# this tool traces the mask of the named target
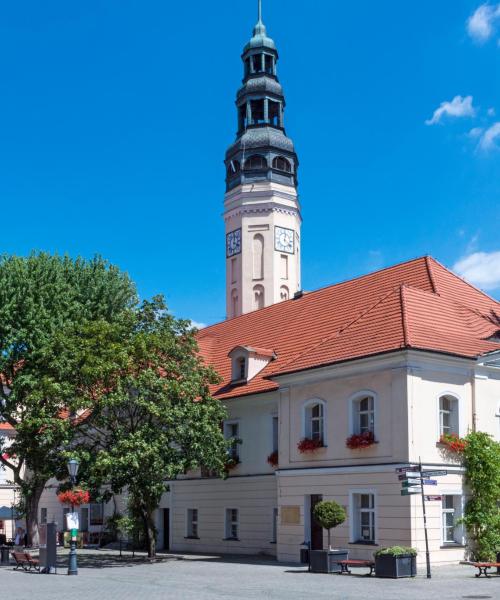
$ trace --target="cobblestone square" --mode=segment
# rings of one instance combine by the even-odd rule
[[[161,555],[156,563],[149,564],[142,555],[119,557],[118,551],[79,551],[79,576],[71,577],[66,576],[67,550],[59,553],[58,575],[43,575],[13,571],[13,567],[1,567],[0,574],[2,597],[32,598],[36,600],[47,600],[55,598],[70,598],[74,600],[99,598],[127,600],[148,599],[214,600],[223,598],[294,600],[309,598],[321,599],[332,598],[346,600],[364,598],[375,600],[425,599],[434,598],[441,600],[500,598],[500,577],[494,576],[488,579],[474,577],[475,569],[462,565],[434,568],[432,581],[427,580],[422,569],[416,579],[385,580],[361,575],[334,575],[309,574],[302,566],[281,564],[267,559],[187,555]]]

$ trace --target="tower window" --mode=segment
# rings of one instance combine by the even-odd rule
[[[262,55],[253,55],[251,58],[253,66],[253,72],[257,73],[262,71]]]
[[[280,103],[275,101],[269,100],[269,122],[272,126],[277,127],[281,127],[280,118],[280,107],[281,107]]]
[[[264,278],[264,237],[260,234],[256,234],[253,239],[253,280],[260,280]]]
[[[270,75],[274,74],[274,60],[273,56],[265,54],[265,72]]]
[[[245,77],[246,77],[250,74],[251,70],[250,63],[250,58],[247,58],[245,61]]]
[[[267,161],[263,156],[259,155],[253,155],[246,160],[245,165],[245,170],[261,170],[267,168]]]
[[[258,309],[264,308],[265,304],[264,287],[261,285],[256,285],[253,290],[254,296],[254,310],[260,310]]]
[[[239,106],[238,113],[238,121],[239,131],[240,131],[246,128],[248,124],[247,119],[247,108],[246,104],[242,104],[244,105]]]
[[[278,157],[274,158],[272,165],[274,169],[285,172],[290,173],[291,173],[291,164],[286,158],[279,156],[281,157]]]
[[[280,299],[281,301],[285,301],[289,299],[289,291],[287,287],[288,286],[281,286],[280,291]]]
[[[231,293],[231,317],[234,317],[233,318],[238,316],[238,294],[236,289],[233,289]]]
[[[251,110],[251,123],[255,125],[256,124],[261,124],[265,123],[264,106],[264,99],[260,99],[256,100],[250,100]]]

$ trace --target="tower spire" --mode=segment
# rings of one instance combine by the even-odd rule
[[[262,22],[262,0],[258,0],[258,22]]]
[[[253,35],[256,36],[265,36],[266,34],[266,28],[263,22],[262,17],[262,0],[258,0],[258,19],[257,23],[254,28],[254,32]]]

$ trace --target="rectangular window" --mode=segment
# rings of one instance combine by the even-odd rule
[[[225,535],[226,539],[235,540],[239,540],[239,513],[238,509],[226,509],[226,522],[225,526],[226,530]]]
[[[318,403],[307,407],[306,412],[306,437],[313,440],[317,440],[324,443],[324,415],[323,404]]]
[[[460,544],[463,542],[462,535],[462,527],[457,525],[457,521],[461,516],[461,495],[443,495],[442,502],[442,540],[443,544]]]
[[[198,538],[198,509],[187,509],[187,537],[192,538]]]
[[[90,506],[90,526],[100,525],[104,524],[103,523],[103,508],[104,510],[103,504],[99,503],[91,503]]]
[[[289,275],[288,270],[288,256],[284,255],[279,255],[281,256],[280,261],[280,273],[281,279],[286,280],[288,280]]]
[[[272,446],[273,452],[277,452],[279,448],[279,423],[278,416],[273,416],[272,419]]]
[[[40,515],[40,523],[42,524],[46,524],[47,522],[47,508],[41,508]]]
[[[88,531],[89,523],[89,509],[87,508],[81,508],[80,511],[80,529],[83,533]]]
[[[448,396],[444,396],[439,399],[440,425],[440,435],[458,434],[458,399]]]
[[[234,285],[237,281],[237,257],[236,259],[235,257],[231,259],[231,281]]]
[[[366,543],[375,543],[375,498],[374,494],[367,493],[353,494],[353,542]]]
[[[356,433],[361,434],[375,431],[374,430],[374,397],[368,396],[359,400],[355,403],[356,415]]]
[[[226,422],[224,428],[224,434],[226,439],[239,439],[239,422]],[[229,449],[229,454],[231,459],[235,460],[239,460],[238,443],[233,443]]]

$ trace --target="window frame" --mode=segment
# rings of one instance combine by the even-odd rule
[[[237,419],[230,419],[224,421],[223,426],[223,430],[224,437],[227,441],[232,438],[241,439],[241,432],[240,421]],[[241,455],[239,450],[241,443],[236,443],[230,448],[227,449],[231,460],[237,460],[241,463]],[[228,428],[237,426],[237,435],[228,434]]]
[[[446,547],[463,546],[465,543],[465,534],[463,524],[458,524],[455,522],[462,517],[464,509],[464,497],[462,491],[456,490],[447,490],[442,492],[442,499],[440,510],[440,537],[442,547]],[[454,531],[454,541],[445,540],[445,519],[443,518],[445,514],[450,514],[452,511],[454,515],[454,523],[453,527]],[[443,509],[444,497],[453,497],[453,508]]]
[[[104,503],[97,503],[89,503],[89,526],[102,526],[104,521]],[[100,507],[101,518],[96,519],[93,513],[94,507]]]
[[[186,508],[186,529],[185,527],[186,535],[186,539],[199,539],[199,508]]]
[[[359,411],[357,407],[361,401],[367,397],[371,397],[373,400],[373,433],[376,439],[378,428],[378,417],[379,407],[378,396],[375,391],[368,389],[359,390],[348,398],[349,431],[349,435],[355,435],[359,434]]]
[[[463,413],[463,402],[460,396],[454,392],[448,391],[443,391],[436,397],[436,410],[437,432],[438,433],[437,437],[438,441],[444,433],[442,430],[441,405],[441,398],[448,398],[452,400],[456,403],[456,412],[455,421],[456,431],[452,431],[449,433],[456,433],[459,437],[463,437],[465,434],[464,428],[465,422],[465,416]]]
[[[309,426],[309,412],[314,406],[319,405],[322,407],[322,440],[323,447],[327,447],[327,403],[324,399],[317,398],[312,398],[304,402],[302,408],[302,438],[312,439],[312,427]],[[319,417],[314,417],[316,420]],[[311,423],[313,418],[313,417],[311,417]]]
[[[358,544],[364,546],[374,546],[378,545],[378,497],[377,490],[373,489],[355,489],[349,491],[349,544]],[[368,512],[373,514],[373,522],[370,526],[373,530],[373,539],[368,541],[361,539],[361,512]],[[373,497],[373,508],[363,509],[357,506],[357,498],[364,495],[368,495]]]
[[[239,508],[230,507],[232,508],[224,508],[224,541],[240,541],[240,513]],[[236,537],[232,536],[232,528],[236,525]],[[236,511],[236,520],[233,519],[233,514],[230,515],[230,512]]]

